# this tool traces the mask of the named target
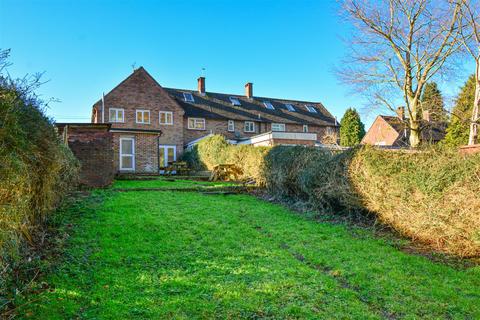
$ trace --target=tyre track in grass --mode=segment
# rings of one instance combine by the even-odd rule
[[[285,242],[278,243],[279,248],[289,253],[292,257],[306,266],[323,274],[334,280],[342,289],[349,290],[354,293],[356,297],[359,301],[367,306],[370,311],[380,317],[390,320],[395,320],[400,318],[403,316],[392,312],[381,306],[374,304],[365,297],[362,296],[361,291],[359,287],[351,284],[348,280],[339,273],[326,265],[315,263],[305,258],[305,256],[300,253],[295,251]],[[261,227],[253,222],[252,220],[246,219],[247,214],[241,214],[240,216],[244,222],[253,227],[257,232],[263,236],[271,239],[272,235]]]

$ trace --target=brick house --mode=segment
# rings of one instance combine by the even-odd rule
[[[316,145],[337,138],[338,126],[336,120],[321,103],[261,97],[253,96],[253,83],[245,84],[245,96],[209,92],[205,91],[205,77],[199,77],[197,90],[167,88],[163,87],[141,66],[93,105],[91,123],[110,123],[113,137],[114,161],[115,172],[134,172],[139,173],[158,172],[170,162],[178,160],[186,146],[191,146],[210,134],[222,134],[232,143],[260,145],[289,144]]]
[[[377,116],[371,127],[369,128],[361,142],[362,144],[366,144],[389,147],[396,147],[400,148],[409,146],[409,136],[410,132],[407,123],[408,120],[405,116],[405,111],[403,107],[398,107],[396,116],[391,116],[381,115]],[[447,124],[446,122],[431,121],[427,110],[423,114],[421,137],[421,143],[437,143],[444,138]]]

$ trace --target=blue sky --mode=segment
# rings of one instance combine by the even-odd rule
[[[38,90],[46,100],[52,96],[60,101],[50,105],[47,113],[60,122],[88,122],[92,104],[132,72],[132,65],[143,66],[165,87],[196,88],[196,79],[205,67],[207,91],[225,92],[243,94],[244,84],[249,81],[254,82],[254,95],[320,101],[340,119],[347,107],[363,108],[364,104],[359,96],[353,96],[350,89],[339,83],[333,71],[336,64],[340,63],[346,52],[342,38],[348,37],[348,29],[338,16],[337,2],[324,0],[310,1],[124,1],[49,0],[36,1],[0,0],[0,48],[11,48],[10,69],[12,76],[22,76],[28,73],[45,72],[44,80],[50,80]],[[368,126],[378,111],[361,113]],[[455,92],[457,86],[449,86],[446,91]]]

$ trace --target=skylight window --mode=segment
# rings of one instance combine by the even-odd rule
[[[289,111],[294,112],[296,111],[293,105],[291,104],[285,104],[286,109]]]
[[[192,94],[190,93],[185,93],[184,91],[183,96],[185,101],[188,102],[194,102],[194,98]]]
[[[305,106],[308,111],[312,113],[317,113],[317,110],[311,105],[307,105]]]
[[[263,103],[266,108],[272,110],[274,110],[275,109],[273,105],[272,106],[271,102],[267,101],[264,101]]]
[[[232,105],[236,106],[240,106],[241,104],[238,98],[234,97],[229,97],[230,101],[231,101]]]

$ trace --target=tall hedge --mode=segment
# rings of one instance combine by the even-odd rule
[[[32,90],[38,83],[35,79],[31,81],[15,81],[6,76],[4,70],[6,55],[4,51],[0,59],[0,92],[0,292],[6,292],[7,281],[13,267],[20,258],[21,249],[23,245],[33,241],[34,229],[45,221],[48,215],[55,207],[66,193],[74,186],[77,179],[79,165],[71,152],[60,140],[51,120],[43,114],[44,105],[35,95]]]

